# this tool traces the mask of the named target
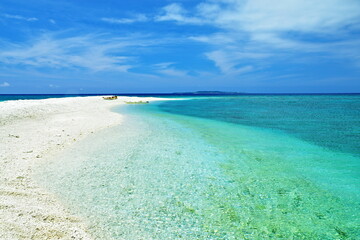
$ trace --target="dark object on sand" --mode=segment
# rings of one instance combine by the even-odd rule
[[[119,97],[115,96],[112,96],[108,97],[103,97],[104,100],[115,100]]]

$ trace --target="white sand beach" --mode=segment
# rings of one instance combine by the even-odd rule
[[[106,101],[99,96],[91,97],[58,98],[41,100],[23,100],[0,102],[0,239],[92,239],[87,232],[86,227],[78,217],[72,216],[62,204],[52,195],[40,187],[33,179],[34,168],[35,164],[60,152],[72,144],[101,129],[107,128],[121,123],[122,119],[121,115],[110,111],[110,108],[128,101],[150,101],[155,99],[153,98],[120,97],[116,100]]]

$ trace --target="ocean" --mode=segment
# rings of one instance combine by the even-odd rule
[[[360,95],[244,95],[240,96],[192,97],[140,105],[123,105],[112,110],[125,114],[124,123],[93,135],[78,143],[47,164],[39,166],[38,180],[44,187],[58,196],[71,210],[87,222],[93,235],[100,239],[360,239]]]
[[[67,94],[0,94],[0,102],[14,100],[35,100],[53,98],[74,97],[81,96],[88,96],[86,95]]]

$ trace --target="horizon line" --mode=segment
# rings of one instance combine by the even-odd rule
[[[256,93],[250,92],[234,92],[214,91],[198,91],[194,92],[173,92],[155,93],[157,92],[151,93],[134,92],[128,93],[0,93],[0,97],[2,95],[79,95],[77,96],[86,95],[285,95],[289,94],[296,95],[324,95],[328,94],[331,95],[335,95],[348,94],[346,95],[355,94],[360,94],[360,92],[326,92],[322,93],[318,92],[308,92],[294,93],[290,92],[276,93],[266,93],[260,92]],[[218,92],[220,92],[216,94],[210,92]]]

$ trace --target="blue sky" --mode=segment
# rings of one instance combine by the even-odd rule
[[[360,0],[205,0],[201,1],[185,0],[178,1],[154,0],[121,1],[115,0],[60,0],[56,1],[40,0],[1,0],[0,8],[0,93],[55,93],[168,92],[211,90],[272,93],[291,92],[360,92]]]

